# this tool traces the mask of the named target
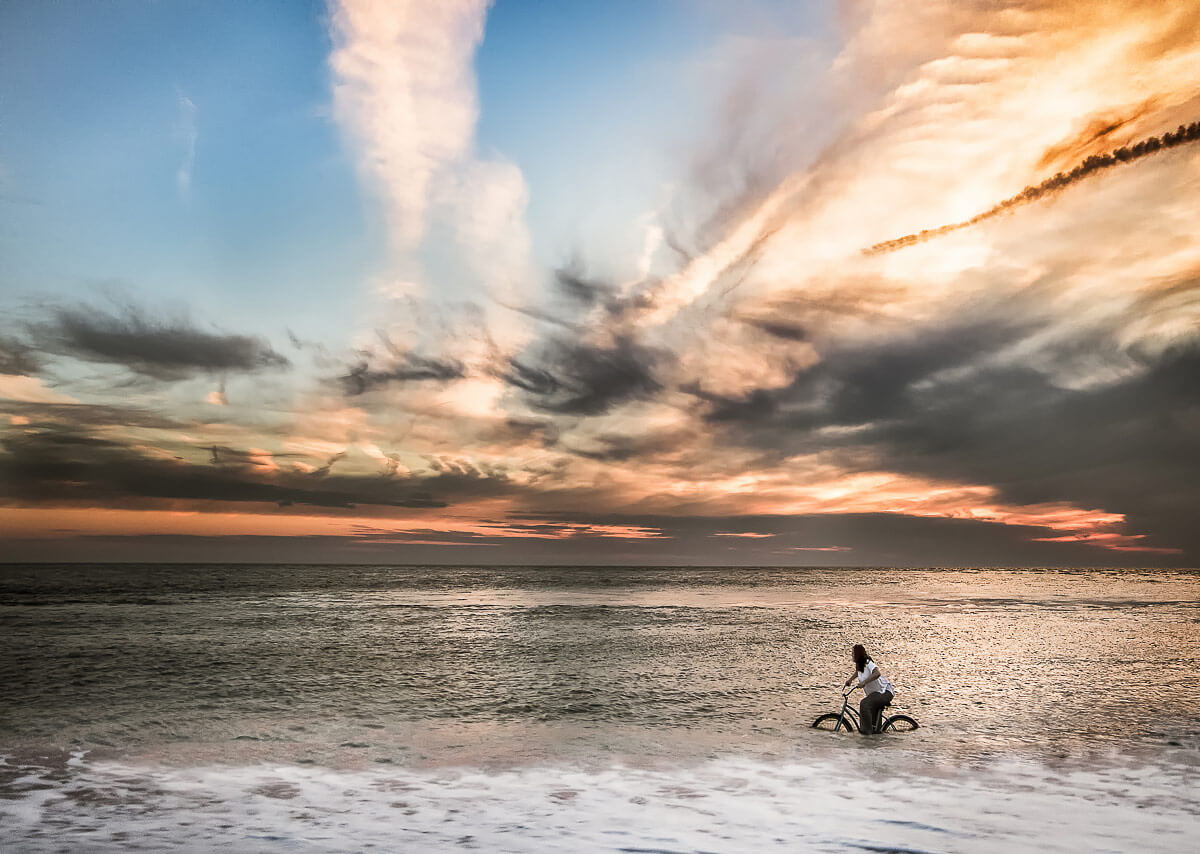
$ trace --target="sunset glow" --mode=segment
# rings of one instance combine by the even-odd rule
[[[1152,2],[832,4],[649,4],[609,15],[572,4],[497,2],[158,5],[131,1],[113,5],[11,4],[0,10],[0,113],[8,130],[0,140],[0,543],[8,560],[815,564],[1196,565],[1200,548],[1193,518],[1200,495],[1200,14],[1193,3]]]

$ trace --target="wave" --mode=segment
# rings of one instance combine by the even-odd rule
[[[503,769],[381,767],[353,770],[283,765],[164,767],[90,760],[77,752],[59,762],[32,763],[9,756],[0,766],[0,848],[32,852],[61,850],[122,851],[133,843],[156,850],[345,851],[377,846],[383,850],[553,852],[604,851],[642,852],[859,850],[880,851],[995,851],[1028,850],[1191,851],[1197,811],[1193,798],[1195,770],[1183,765],[1062,769],[1035,762],[1004,761],[957,767],[923,761],[882,740],[878,749],[845,750],[834,760],[811,762],[730,758],[676,766],[544,765]]]

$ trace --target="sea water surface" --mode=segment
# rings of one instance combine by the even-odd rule
[[[28,851],[209,850],[228,845],[239,851],[908,851],[1194,851],[1200,828],[1200,570],[546,568],[172,565],[0,565],[0,849]],[[813,718],[840,705],[839,686],[851,670],[849,647],[863,642],[898,689],[894,708],[920,720],[917,732],[869,737],[811,730]]]

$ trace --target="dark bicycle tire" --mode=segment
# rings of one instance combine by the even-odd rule
[[[919,724],[912,718],[906,715],[898,714],[887,719],[883,726],[883,732],[907,732],[919,728]]]
[[[849,732],[855,732],[855,727],[849,718],[836,713],[827,713],[818,717],[812,724],[812,728],[820,729],[830,731],[837,731],[842,728]]]

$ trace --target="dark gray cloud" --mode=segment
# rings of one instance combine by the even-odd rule
[[[681,387],[682,390],[699,398],[709,405],[704,414],[705,420],[711,423],[734,422],[768,423],[778,410],[777,399],[783,395],[773,390],[755,389],[740,397],[731,397],[708,392],[699,383],[692,383]]]
[[[37,373],[41,366],[40,360],[36,356],[32,349],[26,344],[17,340],[0,336],[0,374],[9,375],[32,375]]]
[[[729,441],[760,450],[767,459],[818,451],[836,454],[849,467],[875,468],[956,482],[994,485],[1004,501],[1020,504],[1060,502],[1127,514],[1129,531],[1148,534],[1146,545],[1183,548],[1186,560],[1200,560],[1200,541],[1190,509],[1200,505],[1200,429],[1200,349],[1193,343],[1158,354],[1103,352],[1106,345],[1093,340],[1064,343],[1054,355],[1065,362],[1090,353],[1098,362],[1133,361],[1135,366],[1120,380],[1075,389],[1057,385],[1049,372],[989,357],[1032,334],[1028,326],[997,321],[926,332],[849,351],[833,352],[782,389],[760,389],[732,399],[692,387],[709,423]]]
[[[105,427],[125,427],[168,430],[177,429],[183,430],[196,428],[196,423],[173,418],[141,408],[95,404],[58,404],[12,401],[4,401],[3,410],[7,413],[21,416],[28,420],[30,429],[45,428],[55,428],[63,426],[78,428]]]
[[[590,439],[589,447],[579,447],[565,443],[560,446],[576,455],[605,462],[619,462],[639,458],[648,458],[689,446],[693,437],[682,431],[670,431],[638,434],[634,435],[611,433],[603,433]]]
[[[379,346],[366,348],[358,351],[358,362],[339,378],[345,394],[355,396],[390,385],[417,382],[435,382],[444,383],[463,378],[466,374],[466,368],[459,360],[451,358],[426,356],[412,349],[398,346],[384,330],[376,330]]]
[[[555,393],[560,387],[560,383],[550,371],[535,367],[527,364],[519,358],[513,358],[509,360],[507,370],[501,373],[502,378],[509,384],[533,395],[545,396]]]
[[[502,374],[507,382],[527,393],[533,406],[547,412],[571,415],[595,415],[604,413],[620,403],[651,397],[663,388],[655,376],[655,367],[664,355],[661,351],[640,345],[629,336],[620,336],[609,346],[556,338],[543,346],[532,361],[510,359],[509,370]]]
[[[38,349],[86,361],[120,365],[142,375],[164,380],[179,380],[203,373],[214,374],[249,372],[287,367],[290,363],[263,339],[252,336],[203,331],[184,318],[154,318],[139,308],[128,306],[110,313],[91,306],[54,308],[48,321],[31,325],[30,332]]]
[[[747,317],[742,319],[747,323],[775,337],[792,341],[805,341],[809,339],[809,334],[806,328],[800,324],[787,321],[753,317]]]
[[[555,281],[560,291],[570,299],[587,306],[614,301],[616,297],[616,289],[607,283],[599,280],[589,278],[584,274],[577,263],[555,271]]]
[[[465,377],[465,366],[457,360],[425,357],[412,353],[404,353],[380,367],[374,367],[367,357],[339,379],[348,395],[357,395],[392,384],[425,381],[447,382]]]
[[[1131,531],[1149,534],[1147,545],[1180,547],[1193,562],[1200,558],[1200,535],[1194,526],[1193,509],[1200,505],[1200,484],[1194,476],[1200,465],[1200,351],[1194,346],[1166,353],[1122,381],[1091,389],[1062,389],[1051,384],[1044,375],[1027,370],[996,369],[940,389],[938,395],[922,395],[925,404],[874,430],[870,439],[883,449],[892,468],[993,483],[1008,500],[1025,503],[1068,500],[1078,505],[1126,513]]]
[[[337,456],[314,472],[264,470],[253,453],[219,446],[210,447],[210,464],[191,463],[181,457],[149,456],[131,445],[80,429],[61,426],[7,434],[0,443],[0,499],[21,505],[72,504],[115,506],[140,506],[164,500],[201,500],[225,502],[268,502],[283,505],[301,504],[337,508],[371,505],[387,507],[442,507],[459,500],[505,494],[512,488],[503,470],[443,465],[428,477],[411,478],[336,473]]]
[[[789,433],[797,430],[810,431],[819,427],[863,425],[896,417],[902,418],[926,405],[925,382],[942,371],[960,369],[1020,339],[1028,331],[1023,327],[997,322],[980,322],[958,327],[915,331],[907,336],[850,348],[835,349],[822,354],[822,360],[810,368],[798,371],[791,384],[779,389],[755,389],[737,398],[708,393],[699,382],[683,388],[708,403],[706,418],[712,422],[746,422],[780,427]]]
[[[270,467],[270,462],[265,458],[264,453],[220,445],[213,445],[208,448],[211,465],[230,465],[260,467]],[[270,461],[282,461],[301,458],[305,455],[285,453],[275,453],[270,456]]]

